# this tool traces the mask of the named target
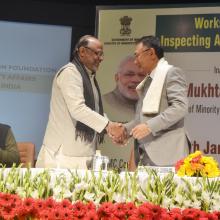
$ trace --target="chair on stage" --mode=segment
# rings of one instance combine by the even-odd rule
[[[29,167],[34,167],[35,161],[35,145],[33,143],[29,142],[17,142],[17,146],[19,151],[20,157],[20,162],[22,163],[22,167],[24,167],[25,168],[31,166]]]

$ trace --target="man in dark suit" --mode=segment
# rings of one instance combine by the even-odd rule
[[[18,165],[20,163],[20,159],[18,150],[17,146],[16,141],[13,134],[11,129],[10,126],[3,124],[0,123],[0,164],[7,167],[11,167],[13,164],[14,163]]]

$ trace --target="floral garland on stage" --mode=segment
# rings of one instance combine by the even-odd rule
[[[81,171],[61,169],[55,170],[51,169],[24,169],[13,167],[10,169],[0,169],[0,219],[14,220],[51,219],[69,220],[74,219],[93,220],[97,219],[104,220],[121,220],[126,219],[133,220],[142,219],[157,220],[161,219],[168,220],[173,219],[177,220],[198,219],[202,220],[209,219],[215,220],[220,219],[220,179],[203,177],[197,178],[178,177],[172,172],[161,175],[156,170],[147,168],[141,171],[132,173],[126,172],[119,173],[110,171],[106,172]]]
[[[105,202],[97,206],[94,203],[90,202],[86,204],[80,201],[73,204],[68,200],[66,199],[59,202],[56,201],[51,198],[46,199],[46,200],[29,198],[21,199],[18,195],[0,193],[0,217],[7,220],[11,219],[26,220],[24,219],[35,220],[79,220],[77,219],[86,220],[137,220],[141,219],[150,220],[198,220],[216,220],[220,219],[220,211],[215,211],[211,213],[208,213],[194,208],[182,210],[178,208],[171,209],[170,211],[159,206],[151,204],[146,202],[138,206],[131,202],[127,203],[119,203]]]

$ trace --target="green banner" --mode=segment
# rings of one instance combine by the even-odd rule
[[[156,16],[156,34],[160,39],[162,45],[166,52],[220,52],[220,14],[190,14],[188,15],[160,15]]]

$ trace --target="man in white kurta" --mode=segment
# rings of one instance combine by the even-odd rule
[[[103,49],[102,44],[99,40],[92,36],[86,35],[79,40],[75,48],[73,62],[69,63],[60,69],[54,78],[52,89],[52,94],[51,98],[49,119],[42,147],[38,156],[36,167],[59,168],[70,168],[85,169],[89,167],[92,157],[95,153],[96,148],[102,134],[114,124],[103,116],[103,112],[99,89],[96,81],[94,78],[100,63],[103,59]]]

